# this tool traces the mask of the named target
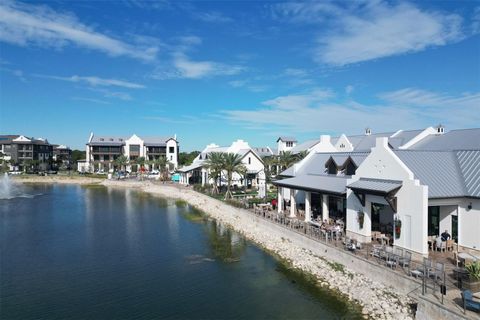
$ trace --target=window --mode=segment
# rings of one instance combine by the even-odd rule
[[[104,138],[101,138],[98,140],[103,141],[104,141]]]
[[[340,148],[345,148],[345,145],[342,143],[340,146]]]
[[[337,167],[334,161],[330,161],[328,165],[328,174],[337,174]]]
[[[130,149],[129,147],[130,153],[139,153],[140,151],[140,145],[130,145]]]
[[[249,157],[248,160],[248,164],[251,164],[251,157]]]
[[[170,147],[169,148],[169,153],[174,153],[175,152],[175,148],[172,146]]]
[[[286,144],[287,147],[293,147],[293,142],[291,141],[287,141]]]

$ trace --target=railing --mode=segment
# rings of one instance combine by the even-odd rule
[[[414,280],[421,280],[421,284],[414,291],[421,288],[421,295],[432,294],[440,303],[444,304],[444,298],[447,293],[452,290],[459,293],[458,288],[458,280],[448,277],[444,263],[435,263],[431,260],[426,259],[422,262],[415,261],[411,259],[411,252],[383,245],[359,243],[345,237],[343,231],[338,232],[321,229],[320,227],[311,223],[289,217],[285,214],[259,207],[254,207],[253,214],[258,217],[269,221],[328,246],[341,248],[356,256],[378,264],[394,272],[415,278]]]

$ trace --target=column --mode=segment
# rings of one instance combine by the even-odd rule
[[[294,189],[291,189],[290,192],[290,217],[296,217],[296,208],[295,197],[295,193],[296,193]]]
[[[206,174],[205,172],[202,168],[201,172],[202,186],[205,186],[206,180],[205,182],[206,178],[206,176],[205,178]]]
[[[305,191],[305,222],[310,222],[311,220],[311,192]]]
[[[279,187],[278,188],[277,205],[278,213],[281,213],[283,210],[283,204],[282,189],[283,188]]]
[[[328,195],[323,194],[322,197],[322,221],[328,220],[329,218],[329,210],[328,201],[329,199]]]

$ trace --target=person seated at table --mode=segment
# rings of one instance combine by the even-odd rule
[[[447,240],[451,239],[451,235],[448,232],[448,230],[445,230],[441,235],[441,240],[443,241],[447,241]]]
[[[271,204],[274,210],[275,208],[276,210],[277,203],[277,199],[274,198],[271,202]]]

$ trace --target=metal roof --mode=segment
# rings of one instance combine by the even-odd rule
[[[253,147],[255,148],[251,148],[261,157],[263,157],[272,156],[274,154],[269,147]]]
[[[291,152],[294,154],[298,153],[302,151],[305,151],[311,148],[318,143],[319,143],[320,140],[318,139],[314,140],[309,140],[297,145],[291,149]]]
[[[428,136],[418,142],[410,147],[409,150],[430,150],[434,151],[443,150],[480,150],[480,128],[473,128],[471,129],[452,130],[443,134],[433,135]]]
[[[401,150],[396,150],[395,153],[400,159],[413,173],[415,178],[420,180],[420,184],[428,186],[428,190],[429,198],[438,198],[461,197],[468,195],[466,191],[463,178],[461,174],[456,156],[453,152],[447,151],[423,151]]]
[[[201,162],[196,162],[188,166],[183,167],[177,170],[180,172],[184,172],[185,173],[202,167],[203,163],[203,161]]]
[[[278,186],[285,187],[302,190],[311,191],[316,191],[321,192],[341,195],[345,194],[346,190],[346,183],[347,179],[346,177],[329,175],[316,175],[310,174],[296,177],[279,180],[272,182]]]
[[[170,139],[173,139],[173,137],[139,137],[144,141],[144,145],[147,146],[166,146],[166,142]]]
[[[461,174],[464,180],[466,190],[469,196],[480,197],[480,150],[464,150],[455,152],[458,162]]]
[[[387,194],[399,188],[403,185],[401,181],[391,180],[380,179],[360,178],[360,179],[348,185],[347,187],[352,189],[372,191],[376,193],[383,193]]]
[[[277,141],[278,142],[280,140],[284,142],[297,142],[297,139],[294,137],[282,136],[278,138]]]
[[[93,145],[101,145],[116,146],[120,146],[125,144],[125,140],[129,139],[124,137],[106,136],[97,136],[93,135],[91,142],[86,144]]]

